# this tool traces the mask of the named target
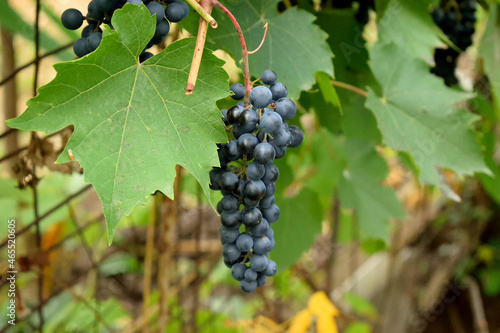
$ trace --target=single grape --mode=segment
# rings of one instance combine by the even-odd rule
[[[186,3],[181,1],[177,1],[167,5],[167,7],[165,11],[165,15],[170,22],[179,22],[186,18],[189,12],[189,8],[187,4]]]
[[[289,130],[283,127],[273,134],[273,144],[282,147],[288,146],[292,142],[292,138]]]
[[[225,156],[229,159],[227,160],[233,161],[238,160],[241,156],[241,154],[238,148],[238,141],[236,140],[231,140],[229,143],[225,144],[223,149]]]
[[[162,43],[164,39],[168,34],[170,30],[170,23],[165,19],[161,19],[156,26],[155,34],[154,35],[151,41],[154,44],[158,44]]]
[[[268,264],[268,260],[266,256],[261,254],[254,254],[251,259],[250,262],[250,268],[257,272],[261,272],[265,270]]]
[[[245,226],[250,227],[254,227],[258,225],[262,220],[262,215],[261,211],[256,208],[249,209],[247,208],[241,212],[241,221]]]
[[[241,290],[248,293],[254,292],[257,287],[258,284],[256,280],[249,281],[244,279],[240,283]]]
[[[105,13],[111,11],[115,6],[117,2],[118,1],[112,0],[94,0],[96,4],[96,7],[101,11]]]
[[[257,287],[261,287],[265,285],[266,280],[266,276],[264,274],[260,273],[259,272],[257,279]]]
[[[153,1],[150,1],[146,6],[149,11],[152,14],[150,15],[155,15],[156,13],[156,20],[157,24],[161,22],[161,21],[164,17],[165,13],[165,11],[162,5],[157,2]],[[95,1],[97,0],[93,0]]]
[[[298,147],[302,142],[304,138],[304,135],[302,131],[299,127],[292,125],[288,127],[292,138],[291,141],[291,142],[288,146],[288,147],[293,148]]]
[[[272,260],[269,260],[268,258],[268,264],[266,268],[263,272],[264,275],[270,277],[274,276],[277,272],[277,267],[276,263]]]
[[[258,275],[256,271],[250,268],[247,268],[244,274],[244,279],[248,281],[252,281],[257,279]]]
[[[82,29],[81,37],[84,38],[90,36],[91,33],[97,32],[102,33],[102,31],[99,27],[98,29],[96,23],[92,23],[94,24],[89,23],[84,29]],[[97,28],[97,31],[95,31],[96,29]],[[96,21],[91,21],[94,22]]]
[[[247,268],[244,264],[238,263],[237,263],[233,265],[231,269],[231,274],[234,279],[238,281],[242,281],[244,278],[245,270],[246,272]]]
[[[220,179],[221,175],[225,172],[220,168],[216,167],[214,169],[213,167],[209,173],[210,181],[210,188],[214,190],[220,190]]]
[[[221,175],[220,180],[220,185],[221,189],[229,191],[231,191],[237,188],[238,186],[239,180],[237,175],[231,172],[226,172]]]
[[[256,161],[264,165],[270,163],[274,160],[276,152],[275,151],[274,147],[270,144],[266,142],[261,142],[256,146],[254,150],[253,155],[254,156]]]
[[[243,233],[245,234],[240,234],[236,241],[236,245],[239,250],[243,252],[247,252],[251,250],[254,245],[254,241],[252,237],[250,235]]]
[[[220,228],[220,231],[221,239],[223,242],[224,243],[235,243],[239,235],[239,231],[236,227],[236,229],[229,229],[222,225]]]
[[[227,195],[222,198],[221,203],[223,210],[230,211],[234,211],[238,209],[239,205],[239,203],[238,198],[232,195]]]
[[[271,224],[275,222],[279,219],[280,214],[280,210],[278,206],[275,204],[270,207],[271,208],[263,209],[262,210],[262,216]]]
[[[249,132],[252,132],[257,124],[258,124],[259,120],[257,111],[256,111],[252,109],[247,109],[242,112],[239,118],[239,122],[243,129]]]
[[[271,243],[269,239],[265,236],[261,236],[263,237],[258,237],[254,239],[253,245],[253,249],[254,253],[259,254],[264,254],[268,253],[271,249]]]
[[[272,93],[270,89],[264,86],[256,86],[250,93],[250,102],[254,107],[258,108],[262,108],[266,107],[271,103],[272,99]]]
[[[226,243],[223,247],[223,257],[231,261],[239,259],[241,252],[234,243]]]
[[[275,198],[273,194],[272,196],[266,197],[260,200],[259,206],[264,209],[271,208],[274,204],[275,202]]]
[[[231,97],[236,100],[240,100],[244,98],[245,90],[244,86],[243,85],[239,83],[236,83],[232,85],[231,84],[230,91],[234,93],[233,94]]]
[[[92,19],[99,21],[103,20],[104,16],[104,12],[103,12],[98,8],[96,3],[95,1],[91,1],[88,6],[88,12],[86,16],[88,21],[89,18]]]
[[[222,206],[220,200],[217,204],[216,208],[218,213],[221,214],[224,210],[223,211]]]
[[[274,112],[267,112],[261,117],[260,121],[259,126],[261,130],[267,133],[271,133],[271,134],[277,131],[281,128],[283,122],[281,117],[278,113]]]
[[[278,100],[276,104],[276,112],[282,117],[283,121],[287,121],[292,119],[296,116],[297,109],[296,105],[291,99],[284,97]]]
[[[259,224],[257,226],[253,227],[250,228],[250,231],[253,236],[258,237],[266,236],[267,232],[268,234],[269,224],[266,219],[263,218]]]
[[[253,200],[246,197],[243,198],[243,203],[245,206],[245,208],[249,209],[256,208],[259,204],[260,201],[258,200]]]
[[[274,182],[266,184],[266,193],[265,197],[268,197],[274,195],[276,191],[276,186]]]
[[[266,171],[265,166],[257,162],[251,162],[247,167],[247,171],[248,177],[252,180],[260,180],[264,175]]]
[[[279,177],[279,169],[276,165],[272,164],[269,164],[265,165],[265,174],[262,180],[265,183],[276,182]]]
[[[234,124],[238,122],[239,122],[240,115],[241,115],[243,111],[243,107],[239,106],[240,105],[236,105],[228,109],[227,115],[227,119],[230,124]]]
[[[251,134],[247,133],[245,133],[240,136],[237,141],[237,146],[240,153],[244,155],[248,155],[252,154],[259,141],[256,137]]]
[[[73,48],[74,52],[78,57],[82,57],[90,53],[90,49],[88,43],[88,39],[86,38],[80,38],[74,43]]]
[[[153,53],[149,52],[144,52],[140,54],[139,59],[139,60],[141,63],[153,57],[154,55]]]
[[[272,94],[272,100],[277,101],[281,98],[287,97],[287,88],[282,83],[278,82],[277,82],[270,86],[270,90]]]
[[[270,225],[266,232],[265,236],[269,238],[271,240],[275,239],[274,238],[274,231]]]
[[[238,211],[231,211],[233,212],[226,211],[222,211],[221,216],[221,221],[222,225],[229,229],[234,229],[238,228],[241,224],[240,220],[241,218],[241,213]]]
[[[102,40],[102,33],[98,32],[93,32],[95,33],[92,33],[87,37],[88,41],[89,49],[93,50],[92,51],[92,52],[97,49],[100,44]]]
[[[252,200],[259,200],[263,198],[265,196],[266,192],[266,187],[263,181],[259,180],[250,180],[245,183],[243,190],[243,195],[248,198]]]
[[[71,8],[64,11],[61,17],[61,21],[64,27],[70,30],[75,30],[81,27],[83,23],[83,17],[82,13],[78,10],[73,8]]]
[[[127,0],[127,4],[128,3],[136,5],[140,5],[142,2],[142,0]]]
[[[275,83],[277,80],[277,76],[275,72],[271,70],[267,70],[262,73],[261,78],[262,82],[267,85],[271,85]]]
[[[285,155],[287,148],[287,146],[279,146],[277,145],[273,142],[271,142],[271,144],[275,150],[275,159],[279,159],[283,157]]]

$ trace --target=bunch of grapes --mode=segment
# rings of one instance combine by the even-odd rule
[[[166,8],[158,2],[150,0],[92,0],[88,6],[88,13],[84,17],[79,10],[71,8],[62,13],[61,19],[63,26],[71,30],[79,29],[82,25],[85,19],[88,25],[82,30],[81,37],[74,44],[73,48],[75,53],[78,57],[82,57],[96,50],[102,39],[102,35],[101,24],[107,24],[113,30],[111,22],[112,16],[115,10],[121,8],[127,3],[131,3],[137,5],[144,3],[152,15],[156,13],[156,28],[155,33],[145,50],[140,54],[140,61],[142,62],[152,57],[153,53],[145,51],[147,49],[163,42],[170,30],[170,23],[175,22],[179,22],[189,15],[189,7],[184,1],[178,0],[166,0]]]
[[[476,4],[475,0],[455,0],[452,2],[443,1],[442,8],[437,8],[432,12],[432,16],[435,22],[455,45],[462,50],[467,49],[472,43],[472,36],[475,30],[474,25],[476,21],[475,12],[476,8]],[[436,49],[434,56],[435,66],[431,72],[444,79],[446,85],[451,86],[458,82],[455,74],[455,70],[457,59],[460,53],[451,48],[446,49]]]
[[[235,280],[240,281],[241,290],[252,293],[256,288],[264,285],[267,277],[275,275],[277,271],[277,264],[268,258],[269,253],[275,246],[274,233],[271,225],[277,221],[281,211],[275,203],[276,180],[279,176],[279,169],[273,162],[285,155],[287,149],[299,146],[303,140],[301,128],[285,123],[296,115],[297,108],[294,102],[287,97],[287,88],[277,80],[277,76],[273,71],[267,70],[262,75],[260,79],[267,87],[263,85],[254,87],[249,96],[250,104],[245,107],[242,101],[230,108],[222,110],[223,119],[231,136],[230,143],[219,145],[219,153],[220,167],[213,168],[210,173],[211,189],[222,191],[223,197],[216,207],[221,216],[222,225],[220,231],[224,261]],[[240,84],[234,84],[230,90],[235,94],[231,97],[237,100],[244,98],[245,88]]]

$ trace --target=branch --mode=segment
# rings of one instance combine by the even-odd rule
[[[335,86],[352,91],[366,98],[368,97],[368,93],[365,91],[352,85],[346,83],[333,80],[332,79],[331,83],[334,87]]]
[[[249,95],[252,89],[252,83],[250,80],[249,62],[248,57],[248,53],[246,44],[242,30],[239,24],[234,16],[226,7],[216,0],[212,0],[212,4],[220,9],[224,11],[224,12],[229,18],[232,22],[236,29],[239,37],[242,51],[243,65],[243,70],[245,86],[245,95],[244,99],[245,103],[245,106],[247,106],[249,102]]]
[[[187,86],[185,92],[186,95],[190,95],[193,93],[196,83],[197,78],[199,71],[200,66],[207,34],[207,29],[208,25],[207,21],[200,17],[200,21],[196,44],[191,66]],[[211,12],[212,8],[212,4],[207,0],[201,0],[200,2],[201,6],[206,7],[207,12]]]
[[[471,300],[471,305],[474,319],[476,328],[477,328],[479,333],[488,333],[489,331],[488,327],[488,323],[486,319],[484,308],[481,297],[481,293],[478,285],[476,281],[471,277],[467,276],[464,281],[468,287]]]

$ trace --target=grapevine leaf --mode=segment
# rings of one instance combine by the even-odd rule
[[[366,105],[374,113],[386,144],[393,149],[410,153],[419,169],[419,178],[424,183],[439,186],[443,192],[451,198],[459,200],[457,196],[441,179],[439,168],[448,168],[460,175],[478,172],[489,172],[482,158],[480,148],[476,141],[476,135],[471,129],[471,124],[477,117],[465,111],[454,108],[454,104],[471,96],[470,95],[447,88],[440,79],[430,74],[426,63],[411,56],[407,50],[393,43],[387,44],[376,43],[370,53],[370,66],[383,91],[380,97],[370,88]]]
[[[344,149],[347,160],[347,166],[342,175],[339,185],[339,197],[343,206],[356,209],[358,224],[360,229],[360,233],[363,239],[381,239],[388,242],[389,238],[389,220],[392,218],[403,218],[405,214],[400,202],[396,196],[394,190],[382,185],[381,182],[387,177],[388,169],[384,160],[376,151],[374,145],[362,140],[347,140]]]
[[[314,242],[316,236],[321,232],[322,210],[317,194],[309,189],[305,188],[296,197],[286,197],[278,196],[276,200],[281,210],[281,218],[272,226],[275,232],[276,246],[272,252],[272,258],[277,263],[280,270],[283,271],[293,264],[301,256],[303,252],[308,250]]]
[[[479,50],[479,56],[483,58],[484,62],[484,70],[488,77],[496,108],[497,116],[500,120],[500,62],[498,58],[500,51],[500,5],[496,3],[492,3],[491,5],[486,29],[483,36]]]
[[[236,3],[232,1],[223,1],[226,6],[234,15],[242,28],[249,51],[256,48],[260,43],[263,37],[263,27],[267,22],[269,26],[265,41],[261,49],[257,52],[249,56],[251,74],[258,78],[264,70],[271,69],[277,73],[279,81],[287,85],[290,98],[297,98],[301,90],[308,90],[315,82],[315,72],[322,71],[333,77],[332,53],[326,41],[327,34],[314,24],[315,16],[304,10],[293,8],[287,10],[280,15],[277,10],[277,4],[280,0],[241,0]],[[238,36],[232,22],[219,9],[214,8],[213,15],[219,25],[217,29],[209,31],[208,43],[214,43],[214,48],[227,50],[237,61],[241,58],[241,48]],[[198,26],[191,23],[184,25],[191,33],[195,33]],[[300,32],[296,31],[298,22],[300,22]]]
[[[193,38],[177,41],[159,54],[143,63],[138,62],[139,55],[153,35],[155,28],[155,20],[144,5],[138,6],[128,4],[114,13],[112,23],[116,30],[105,30],[102,42],[98,50],[79,60],[55,65],[57,76],[53,81],[39,90],[39,96],[27,102],[29,107],[24,114],[8,122],[10,126],[18,129],[42,131],[51,133],[70,125],[75,125],[74,133],[58,163],[69,162],[68,149],[72,150],[75,159],[79,160],[85,171],[85,180],[93,184],[102,202],[108,228],[108,235],[110,242],[117,224],[124,215],[128,215],[137,204],[143,204],[151,193],[158,189],[172,198],[176,164],[183,166],[199,181],[208,197],[209,169],[219,163],[216,150],[216,142],[226,141],[223,122],[214,102],[228,95],[227,75],[221,67],[223,62],[208,52],[204,53],[195,94],[187,97],[184,93],[195,43]]]
[[[442,32],[433,22],[428,10],[429,1],[425,1],[391,0],[383,15],[379,18],[377,26],[379,38],[381,42],[393,42],[401,46],[406,46],[413,56],[426,59],[430,59],[434,49],[443,45],[439,38],[440,36],[446,39],[445,35]]]

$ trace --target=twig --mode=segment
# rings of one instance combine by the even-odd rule
[[[212,28],[216,28],[218,27],[218,23],[216,21],[207,10],[200,5],[196,0],[186,0],[201,17],[202,18],[208,23],[209,23]]]
[[[91,188],[93,186],[89,184],[77,192],[69,196],[58,204],[53,207],[50,209],[45,213],[37,218],[26,226],[20,230],[15,233],[16,237],[20,236],[21,235],[27,231],[34,225],[41,221],[57,210],[64,206],[70,201],[75,198],[84,193]],[[7,238],[0,243],[0,248],[4,247],[8,242]]]
[[[196,44],[189,75],[187,84],[185,92],[186,95],[191,95],[194,91],[201,63],[201,61],[205,44],[207,35],[207,29],[208,25],[207,21],[200,17],[199,29],[198,31]],[[201,6],[205,7],[207,12],[212,12],[212,6],[208,0],[201,0],[200,2]]]
[[[143,297],[143,302],[142,315],[147,318],[150,315],[148,315],[150,296],[151,290],[153,258],[154,256],[154,250],[155,236],[154,238],[155,225],[157,218],[157,197],[153,195],[152,200],[149,221],[147,228],[147,236],[145,250],[144,276]],[[149,326],[145,325],[142,329],[142,333],[149,333]]]
[[[350,90],[366,98],[368,97],[368,93],[365,91],[352,85],[346,83],[333,80],[332,79],[331,83],[334,87],[335,86],[345,89]]]
[[[2,139],[7,136],[17,131],[17,129],[12,128],[8,128],[4,133],[0,134],[0,139]]]
[[[260,50],[264,43],[267,33],[269,24],[267,22],[262,29],[265,29],[263,37],[260,44],[259,45],[256,49],[252,51],[248,51],[249,56],[250,55],[255,53]]]
[[[249,95],[252,89],[252,84],[250,80],[250,73],[249,66],[248,53],[246,44],[242,30],[238,22],[234,16],[226,7],[216,0],[212,0],[212,4],[220,9],[224,11],[224,12],[229,18],[232,22],[236,29],[239,37],[242,51],[243,65],[243,70],[245,86],[245,92],[244,103],[246,107],[249,103]]]
[[[468,287],[469,292],[470,296],[473,315],[477,332],[482,333],[488,333],[489,331],[484,309],[478,284],[472,277],[468,276],[463,280]]]
[[[36,63],[36,59],[35,59],[17,68],[9,75],[0,81],[0,86],[4,84],[13,78],[21,71],[27,68]],[[72,46],[74,42],[71,42],[67,44],[57,48],[42,55],[38,57],[38,60],[41,60],[47,57],[62,51]]]

